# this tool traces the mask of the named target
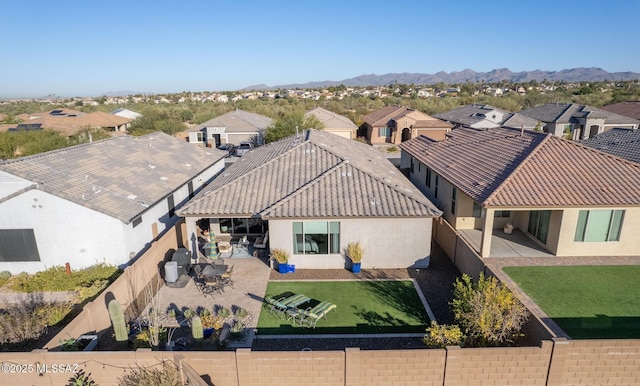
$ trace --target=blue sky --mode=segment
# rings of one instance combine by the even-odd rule
[[[0,97],[81,96],[98,96],[110,91],[129,90],[145,92],[215,91],[234,90],[257,84],[277,85],[327,80],[342,80],[365,74],[404,72],[430,73],[460,71],[468,68],[480,72],[501,68],[519,71],[539,69],[553,71],[577,67],[600,67],[609,72],[628,71],[640,72],[640,0],[604,1],[547,0],[493,1],[363,1],[357,0],[275,1],[165,1],[161,0],[99,1],[62,1],[4,0],[0,12],[0,37],[2,57],[0,61]]]

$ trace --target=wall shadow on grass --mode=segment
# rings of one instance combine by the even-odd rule
[[[558,318],[551,318],[555,323],[573,339],[640,339],[640,317],[610,317],[606,315],[596,315],[596,317]]]

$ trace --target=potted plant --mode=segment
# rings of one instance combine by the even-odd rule
[[[271,251],[271,255],[274,260],[278,263],[278,267],[279,273],[283,274],[288,272],[288,267],[289,253],[286,251],[282,249],[272,249]]]
[[[352,273],[359,273],[361,268],[361,262],[364,252],[364,250],[359,242],[350,242],[347,246],[346,253],[352,263]]]
[[[223,325],[223,320],[221,317],[213,315],[210,311],[204,309],[200,316],[200,318],[202,325],[204,338],[208,338],[212,335],[215,330],[220,330]]]

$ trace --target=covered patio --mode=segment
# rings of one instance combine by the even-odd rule
[[[530,237],[518,229],[514,229],[511,234],[504,233],[502,230],[494,229],[491,236],[490,252],[488,257],[553,257],[554,255],[549,252]],[[479,253],[481,250],[482,230],[476,229],[459,229],[458,231],[461,237]]]

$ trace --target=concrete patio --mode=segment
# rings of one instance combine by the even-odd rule
[[[553,257],[553,255],[532,239],[523,232],[515,228],[511,234],[506,234],[500,229],[494,229],[491,241],[490,257]],[[474,229],[462,229],[458,231],[462,238],[479,253],[481,244],[482,230]]]
[[[268,280],[270,275],[271,269],[262,259],[252,258],[233,258],[225,259],[225,264],[233,267],[233,277],[234,283],[233,287],[227,286],[223,293],[205,297],[195,284],[192,277],[184,288],[173,288],[163,285],[156,295],[160,310],[174,309],[181,310],[188,308],[195,309],[199,307],[212,311],[215,306],[223,306],[229,309],[240,307],[249,311],[252,316],[246,328],[246,338],[233,347],[251,347],[252,342]]]

